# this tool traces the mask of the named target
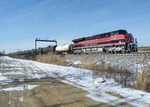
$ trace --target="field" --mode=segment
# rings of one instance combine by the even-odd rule
[[[104,55],[77,55],[55,56],[52,55],[52,59],[55,62],[55,65],[51,64],[45,64],[32,61],[17,59],[6,57],[0,57],[0,85],[1,83],[0,92],[1,98],[0,104],[4,107],[10,107],[8,106],[14,107],[18,106],[44,107],[63,106],[67,107],[72,106],[74,107],[79,106],[95,107],[104,106],[109,106],[138,107],[150,106],[149,102],[150,94],[146,92],[125,87],[119,83],[115,82],[112,77],[120,77],[120,76],[112,74],[105,72],[96,71],[97,68],[93,68],[96,70],[87,70],[79,68],[74,68],[80,66],[85,67],[86,64],[92,65],[93,64],[99,65],[100,68],[102,67],[106,70],[105,66],[100,66],[102,64],[108,65],[112,64],[112,68],[107,68],[108,71],[117,70],[113,69],[114,64],[112,63],[114,60],[124,67],[129,64],[134,64],[128,69],[134,71],[134,67],[141,68],[140,62],[143,61],[144,56],[128,56],[128,58],[124,56],[115,56],[107,55],[107,57]],[[47,61],[43,58],[48,56],[40,56],[39,59],[37,58],[38,61]],[[60,66],[56,65],[58,63],[60,64],[65,62],[65,66]],[[62,62],[58,62],[59,58],[60,58]],[[135,63],[139,66],[133,66]],[[150,62],[148,58],[146,62]],[[124,63],[124,65],[120,63]],[[88,69],[92,68],[92,66]]]

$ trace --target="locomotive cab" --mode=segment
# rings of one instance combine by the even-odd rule
[[[133,38],[132,34],[129,34],[130,39],[129,43],[129,47],[131,52],[138,52],[138,47],[136,37],[134,40],[134,36]]]

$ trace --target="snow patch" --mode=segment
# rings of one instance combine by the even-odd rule
[[[25,85],[20,85],[16,87],[8,88],[1,89],[1,91],[18,91],[31,90],[39,85],[35,85],[23,84]]]
[[[21,97],[19,99],[22,103],[24,99],[25,98]]]
[[[14,80],[11,80],[4,76],[2,76],[1,72],[0,75],[0,84],[6,84],[13,81]]]
[[[5,75],[22,75],[24,73],[20,72],[16,72],[12,71],[13,72],[2,73]]]
[[[82,63],[79,61],[75,61],[73,64],[75,65],[80,64]]]

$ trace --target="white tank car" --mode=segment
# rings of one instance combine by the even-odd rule
[[[57,46],[55,50],[57,51],[55,52],[71,52],[72,48],[72,45],[70,44],[65,45]]]

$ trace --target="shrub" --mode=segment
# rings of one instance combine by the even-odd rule
[[[68,65],[68,63],[65,59],[65,58],[58,56],[60,55],[55,55],[50,53],[46,55],[37,55],[36,60],[37,61],[51,64],[54,64],[66,66]]]
[[[148,70],[142,70],[138,73],[137,77],[136,82],[137,89],[140,89],[141,90],[150,92],[150,71]]]

